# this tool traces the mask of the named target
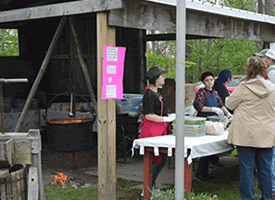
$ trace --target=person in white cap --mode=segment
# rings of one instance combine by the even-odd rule
[[[261,59],[267,63],[268,67],[268,77],[270,81],[274,84],[275,84],[275,52],[271,49],[265,49],[258,53],[254,53],[253,56],[257,56],[261,58]],[[274,199],[275,200],[275,147],[273,147],[273,160],[271,168],[272,170],[272,199]],[[260,194],[255,195],[258,197],[259,197],[263,196]]]
[[[267,63],[268,67],[268,77],[271,82],[275,84],[275,51],[274,51],[271,49],[265,49],[263,50],[259,53],[254,53],[253,56],[257,56],[261,58],[261,59]],[[275,191],[275,188],[274,189]]]

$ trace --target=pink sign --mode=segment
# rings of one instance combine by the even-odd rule
[[[126,48],[125,47],[121,47],[105,46],[104,44],[103,63],[102,85],[102,99],[123,99],[123,84],[124,64]]]

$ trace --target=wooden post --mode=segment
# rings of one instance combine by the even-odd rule
[[[144,159],[143,158],[144,166],[143,173],[144,173],[143,177],[144,181],[144,198],[145,200],[149,200],[151,197],[151,192],[150,193],[149,189],[151,190],[152,188],[152,176],[153,158],[153,152],[145,150]]]
[[[29,169],[28,186],[28,200],[32,199],[33,200],[39,200],[39,194],[38,196],[39,192],[39,183],[37,169],[36,167],[30,167]]]
[[[146,86],[145,82],[144,84],[144,80],[146,77],[146,71],[145,66],[147,66],[146,64],[146,60],[144,55],[146,50],[146,43],[145,38],[144,38],[146,34],[145,30],[139,30],[139,43],[140,59],[140,77],[139,90],[140,94],[143,94],[144,90]]]
[[[38,182],[39,190],[38,194],[39,200],[46,200],[43,183],[42,176],[41,150],[42,150],[41,141],[40,130],[38,129],[31,129],[28,131],[28,135],[31,139],[32,137],[32,154],[31,156],[32,160],[32,164],[31,166],[36,168],[37,172],[37,176]]]
[[[97,104],[94,93],[88,71],[82,55],[80,45],[76,31],[73,24],[73,20],[72,17],[69,17],[69,19],[71,30],[73,34],[75,43],[77,48],[77,52],[79,57],[80,63],[83,70],[84,76],[87,83],[88,91],[90,95],[91,100],[95,110],[96,114],[98,114],[97,108]]]
[[[52,53],[54,49],[56,43],[62,30],[66,20],[66,16],[63,16],[56,31],[52,41],[50,45],[46,55],[43,61],[42,65],[34,82],[32,87],[25,104],[23,108],[22,112],[19,118],[15,129],[14,132],[19,132],[23,124],[27,114],[29,107],[39,85],[45,72],[50,59]]]
[[[97,79],[98,91],[97,95],[98,99],[98,146],[98,199],[103,200],[115,200],[116,198],[115,191],[116,193],[116,172],[115,174],[116,166],[116,129],[115,100],[102,100],[102,75],[103,53],[103,45],[115,46],[115,28],[108,27],[107,22],[107,12],[102,13],[97,13],[97,61],[98,65],[97,70]]]
[[[5,132],[4,119],[4,107],[3,92],[3,88],[1,83],[0,85],[0,105],[1,119],[1,124],[2,134],[6,133]]]
[[[184,190],[187,192],[191,192],[192,188],[192,177],[193,163],[189,164],[188,163],[187,159],[191,153],[191,150],[189,149],[188,148],[187,157],[184,158]]]

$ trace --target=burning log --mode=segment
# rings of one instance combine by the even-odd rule
[[[87,183],[86,185],[83,181],[78,181],[73,178],[67,178],[69,177],[65,174],[61,172],[57,172],[58,175],[54,175],[52,176],[52,180],[51,184],[64,189],[71,187],[75,189],[82,188],[86,188],[91,187],[91,184]]]
[[[54,185],[55,185],[59,187],[65,187],[63,186],[67,187],[71,186],[69,179],[68,181],[68,177],[67,175],[60,172],[58,172],[58,175],[53,175],[51,184]]]

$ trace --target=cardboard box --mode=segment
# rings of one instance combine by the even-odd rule
[[[161,93],[167,105],[168,109],[168,113],[172,113],[175,112],[175,100],[176,94],[175,96],[176,90],[176,83],[174,79],[167,79],[169,78],[165,79],[165,83],[162,87],[162,89]],[[185,84],[185,103],[186,107],[192,105],[192,101],[195,99],[196,93],[196,88],[195,84]]]
[[[167,79],[169,78],[165,79],[165,83],[162,87],[162,95],[166,102],[167,101],[175,101],[175,80],[173,79]]]
[[[192,105],[192,101],[195,99],[196,93],[196,85],[194,84],[185,84],[185,106],[188,107],[186,106],[190,106]]]
[[[175,101],[165,101],[167,106],[167,109],[168,113],[175,113]]]

